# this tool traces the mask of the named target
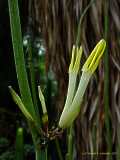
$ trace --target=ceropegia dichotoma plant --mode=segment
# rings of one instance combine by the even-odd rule
[[[82,74],[81,79],[76,92],[75,93],[76,84],[76,80],[80,64],[80,60],[82,55],[82,47],[78,48],[77,45],[73,47],[72,54],[72,58],[71,63],[69,69],[69,81],[68,92],[66,101],[64,109],[59,122],[58,127],[57,129],[51,131],[47,125],[48,119],[46,107],[44,97],[41,91],[40,87],[38,87],[39,92],[39,96],[41,103],[43,114],[44,115],[39,114],[39,110],[38,105],[36,101],[36,97],[34,92],[35,90],[35,86],[33,82],[34,81],[32,77],[34,74],[32,73],[32,69],[30,69],[31,74],[30,72],[31,82],[32,80],[31,86],[29,83],[25,60],[23,47],[22,40],[22,34],[20,22],[19,9],[18,4],[18,0],[8,0],[10,20],[11,32],[13,46],[13,50],[16,70],[19,88],[20,90],[20,96],[13,90],[11,86],[9,88],[12,96],[15,102],[18,106],[26,118],[30,129],[33,141],[35,148],[35,154],[36,160],[45,159],[47,159],[47,143],[46,139],[52,140],[54,138],[58,135],[58,128],[66,128],[66,127],[70,126],[78,114],[80,109],[80,105],[83,98],[84,93],[91,76],[94,72],[98,65],[101,57],[104,51],[105,47],[106,44],[104,40],[101,40],[97,45],[84,65],[82,69]],[[79,31],[78,33],[78,38],[79,36]],[[31,65],[29,66],[32,66],[32,62]]]
[[[82,47],[78,48],[78,47],[73,46],[72,52],[72,56],[71,61],[69,68],[69,78],[68,91],[66,100],[64,108],[59,121],[58,127],[63,129],[71,125],[79,113],[80,109],[80,105],[83,99],[83,96],[87,87],[88,83],[89,82],[91,77],[95,71],[99,64],[101,58],[104,52],[106,45],[106,43],[104,39],[101,39],[95,47],[83,66],[82,69],[82,73],[76,93],[75,91],[76,85],[76,81],[79,69],[81,56],[82,56]],[[35,120],[31,115],[27,109],[22,102],[20,98],[16,93],[11,87],[9,87],[14,100],[21,110],[25,116],[29,121],[33,121],[35,124]],[[43,113],[43,121],[47,122],[48,120],[46,107],[44,97],[41,90],[40,85],[38,88],[39,93],[39,97],[41,102]]]
[[[76,49],[76,59],[75,56],[75,52],[73,47],[71,63],[69,69],[69,83],[67,97],[64,109],[63,110],[62,114],[59,121],[59,127],[61,128],[65,128],[69,126],[70,126],[77,116],[79,114],[80,108],[81,103],[83,99],[83,96],[87,87],[89,81],[91,77],[95,71],[97,67],[99,64],[101,58],[104,52],[106,45],[106,43],[104,39],[100,40],[98,44],[97,44],[88,58],[82,68],[82,73],[77,90],[75,94],[74,93],[75,89],[76,79],[79,67],[81,54],[82,54],[82,50],[80,46],[80,49]],[[78,59],[79,57],[79,61]]]

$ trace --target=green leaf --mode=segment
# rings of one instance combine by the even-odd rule
[[[27,109],[24,105],[22,101],[18,95],[12,88],[10,85],[9,88],[11,94],[14,101],[18,106],[26,118],[30,121],[34,121],[33,117],[31,115]]]
[[[30,89],[29,87],[27,74],[26,69],[24,55],[23,49],[22,36],[21,29],[20,18],[19,14],[18,1],[16,0],[8,0],[9,8],[10,22],[11,32],[13,48],[14,53],[14,57],[16,69],[17,76],[20,92],[22,100],[27,109],[31,115],[35,118],[36,118],[36,115],[34,107],[32,100]]]

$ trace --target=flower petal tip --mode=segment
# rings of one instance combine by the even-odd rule
[[[82,71],[87,72],[94,73],[94,72],[99,64],[101,58],[103,54],[106,47],[106,41],[103,39],[101,39],[97,44],[90,55],[89,56],[84,65],[83,66]]]

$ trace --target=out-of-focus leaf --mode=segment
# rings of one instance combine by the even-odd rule
[[[30,121],[34,122],[34,119],[33,118],[27,109],[24,105],[22,101],[18,95],[12,88],[10,85],[9,88],[11,94],[14,101],[18,106],[26,118]]]

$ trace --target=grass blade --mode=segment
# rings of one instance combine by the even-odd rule
[[[22,39],[21,27],[20,20],[18,4],[18,1],[16,0],[8,0],[9,8],[10,21],[11,31],[13,47],[15,63],[17,76],[20,92],[22,99],[23,102],[26,107],[32,116],[35,118],[35,112],[32,100],[29,86],[28,82],[26,69],[25,64],[23,48]]]
[[[34,122],[34,120],[32,116],[31,115],[22,102],[22,101],[15,91],[13,90],[11,86],[9,86],[9,89],[14,101],[18,106],[26,118],[30,121]]]

